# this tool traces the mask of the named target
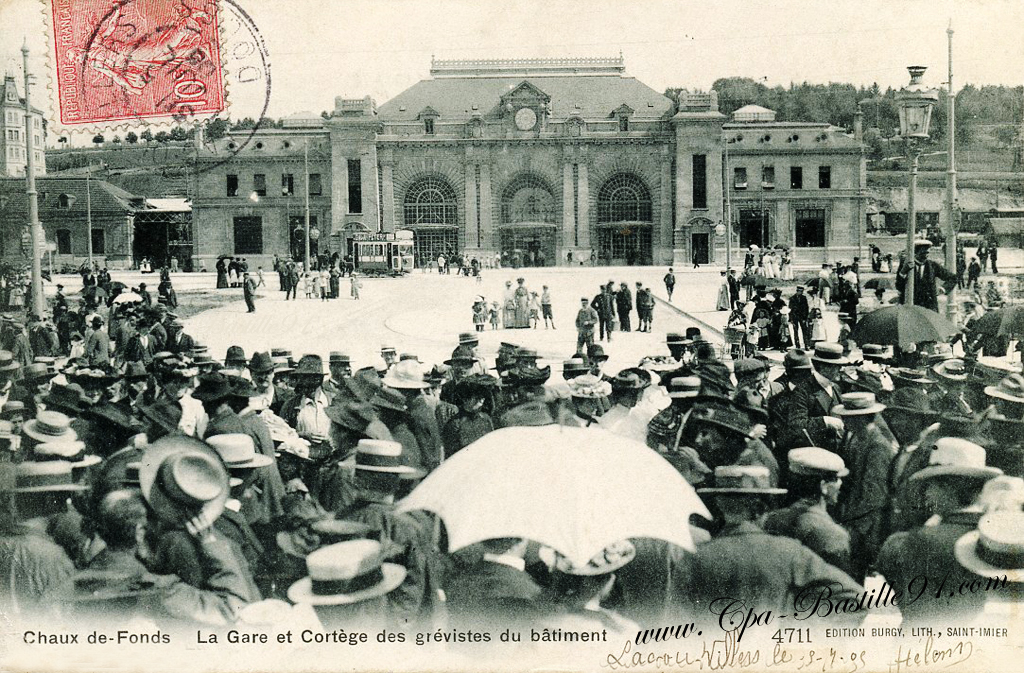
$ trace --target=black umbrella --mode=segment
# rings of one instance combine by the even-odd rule
[[[865,282],[863,287],[866,289],[883,289],[881,290],[892,289],[894,286],[893,281],[888,277],[877,277],[869,279]]]
[[[991,336],[999,336],[1024,335],[1024,305],[1014,305],[987,312],[973,324],[972,331],[976,334]]]
[[[890,344],[905,348],[911,344],[946,341],[949,337],[959,332],[957,327],[936,312],[919,306],[899,304],[882,308],[865,315],[855,327],[851,336],[859,344],[867,343],[885,345]]]

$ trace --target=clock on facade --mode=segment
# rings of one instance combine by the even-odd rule
[[[533,109],[526,107],[521,107],[515,114],[514,120],[517,128],[523,131],[533,129],[537,121],[537,115]]]

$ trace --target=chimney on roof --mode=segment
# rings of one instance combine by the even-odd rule
[[[859,142],[863,142],[863,113],[858,106],[854,116],[854,138]]]

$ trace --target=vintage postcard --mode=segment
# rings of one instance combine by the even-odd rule
[[[882,2],[611,0],[0,0],[0,621],[2,671],[499,671],[881,673],[1020,671],[1024,645],[1024,3],[999,0]]]

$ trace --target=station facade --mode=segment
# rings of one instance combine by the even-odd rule
[[[719,112],[716,94],[683,91],[668,97],[626,74],[623,57],[550,59],[433,61],[429,76],[378,107],[371,98],[337,98],[329,118],[300,114],[283,120],[282,128],[236,132],[198,151],[198,193],[193,204],[198,258],[207,263],[222,254],[236,254],[268,264],[274,255],[291,258],[304,242],[307,185],[313,247],[320,252],[345,251],[345,239],[358,231],[413,231],[419,264],[443,254],[526,265],[724,263],[729,229],[733,257],[741,258],[740,245],[793,247],[797,263],[859,254],[864,244],[865,163],[860,138],[827,124],[778,124],[770,111],[739,110],[732,120]]]

